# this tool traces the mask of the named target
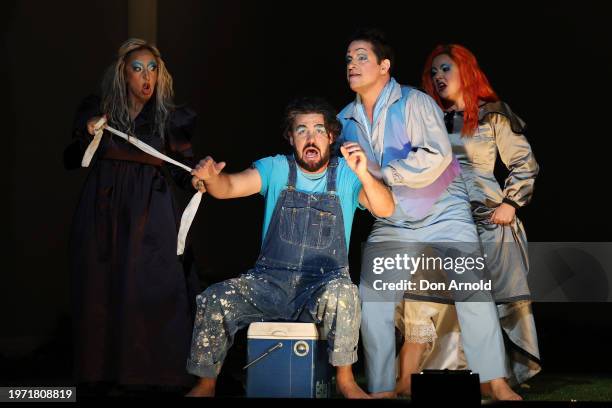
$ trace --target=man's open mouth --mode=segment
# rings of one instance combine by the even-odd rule
[[[314,160],[320,157],[320,154],[318,149],[313,147],[309,147],[304,150],[304,154],[303,155],[304,159],[309,160]]]

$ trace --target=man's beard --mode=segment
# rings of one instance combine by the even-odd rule
[[[309,172],[316,172],[328,164],[330,157],[331,153],[331,149],[326,149],[325,153],[322,153],[318,147],[314,145],[307,145],[302,150],[303,152],[309,148],[312,147],[316,148],[319,152],[320,157],[318,161],[313,163],[305,161],[302,157],[299,156],[297,151],[294,147],[294,156],[297,163],[300,167]]]

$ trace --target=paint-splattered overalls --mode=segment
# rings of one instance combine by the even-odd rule
[[[287,187],[281,193],[275,207],[260,255],[254,268],[239,277],[212,285],[196,298],[198,307],[193,332],[190,358],[187,363],[187,371],[200,377],[214,378],[219,374],[223,361],[237,331],[256,321],[301,321],[321,323],[328,340],[329,362],[335,366],[350,365],[357,360],[357,348],[361,313],[357,287],[350,281],[342,210],[336,190],[337,158],[331,158],[327,171],[327,191],[323,193],[307,193],[296,190],[297,166],[292,156],[287,156],[289,171]]]

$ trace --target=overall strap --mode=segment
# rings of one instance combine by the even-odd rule
[[[338,166],[338,156],[332,156],[329,162],[327,172],[327,192],[331,194],[336,194],[337,190],[336,189],[336,178]]]
[[[289,167],[289,174],[287,184],[287,189],[290,190],[295,190],[296,186],[297,178],[297,166],[294,158],[293,155],[288,155],[286,156]]]

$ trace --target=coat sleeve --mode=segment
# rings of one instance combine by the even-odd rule
[[[195,161],[191,141],[195,130],[196,120],[196,113],[187,108],[179,108],[172,113],[170,121],[170,129],[167,143],[169,156],[174,159],[192,168],[194,167]],[[191,183],[192,175],[183,169],[171,164],[165,163],[164,166],[166,166],[175,182],[181,188],[187,190],[193,190]]]
[[[529,203],[532,197],[534,189],[535,179],[539,171],[539,166],[532,151],[531,147],[527,139],[523,134],[515,133],[512,129],[509,118],[500,114],[492,114],[487,116],[494,130],[496,143],[501,159],[509,171],[509,174],[504,183],[503,190],[504,199],[503,201],[512,205],[517,209]]]
[[[74,120],[72,130],[72,139],[70,144],[65,148],[63,157],[64,161],[64,167],[69,170],[80,168],[83,155],[93,137],[87,131],[87,122],[90,118],[101,115],[100,104],[100,98],[94,95],[90,95],[82,101],[77,109]]]

